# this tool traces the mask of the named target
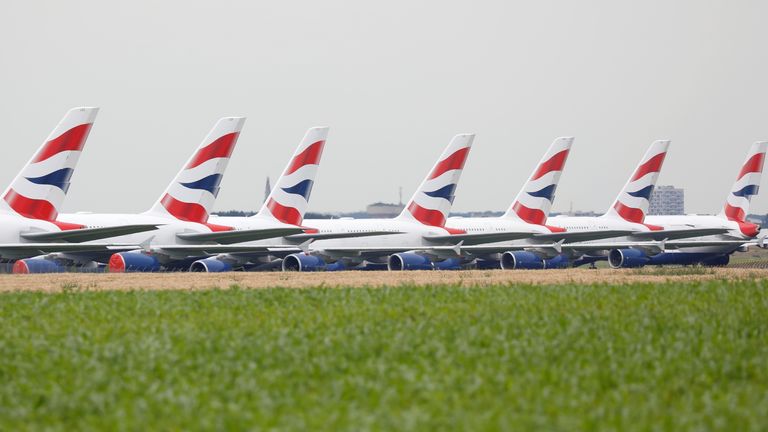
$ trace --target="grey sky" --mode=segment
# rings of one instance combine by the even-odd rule
[[[6,151],[0,161],[0,183],[4,188],[69,107],[92,104],[102,108],[75,176],[65,208],[69,211],[137,212],[149,208],[214,122],[223,115],[246,115],[248,119],[219,195],[216,209],[255,209],[261,204],[265,176],[277,176],[308,126],[332,126],[310,209],[354,211],[375,200],[396,201],[400,184],[407,198],[455,133],[478,133],[459,188],[454,211],[505,209],[547,146],[559,135],[577,137],[553,209],[606,209],[651,141],[662,137],[674,140],[659,182],[685,187],[688,212],[718,212],[751,142],[768,138],[766,1],[649,1],[421,2],[412,0],[379,2],[329,1],[244,2],[134,1],[8,1],[0,3],[0,126]],[[767,189],[753,201],[752,212],[768,212]]]

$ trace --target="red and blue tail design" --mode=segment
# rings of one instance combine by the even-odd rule
[[[768,142],[755,142],[750,148],[746,159],[740,170],[736,180],[726,200],[721,216],[733,221],[740,222],[745,222],[749,209],[751,197],[757,194],[759,189]]]
[[[653,142],[629,180],[626,184],[605,216],[621,218],[629,222],[642,224],[649,209],[651,194],[655,186],[670,144],[669,140],[660,140]]]
[[[528,223],[541,225],[545,224],[553,203],[555,192],[573,142],[573,137],[562,137],[556,139],[551,145],[513,202],[503,217],[510,218],[518,218]]]
[[[412,197],[403,211],[398,217],[415,220],[423,224],[438,227],[443,227],[452,207],[455,192],[475,135],[471,134],[461,134],[454,137],[426,178]]]
[[[59,213],[69,187],[71,178],[92,126],[98,112],[98,108],[88,107],[70,109],[24,168],[16,177],[3,195],[2,208],[28,218],[44,220],[55,223],[63,229],[80,227],[61,223],[55,221]]]
[[[245,117],[227,117],[219,120],[171,183],[160,198],[148,212],[185,221],[206,224],[219,190],[219,185],[221,181],[245,120]],[[226,230],[232,228],[208,225],[212,230]]]
[[[256,216],[274,218],[286,224],[301,225],[308,206],[310,197],[321,159],[329,128],[325,127],[315,127],[308,130],[282,174],[276,183],[266,201]]]

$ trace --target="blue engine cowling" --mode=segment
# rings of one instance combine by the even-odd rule
[[[506,270],[521,269],[542,269],[546,267],[543,259],[534,253],[526,251],[508,251],[503,253],[501,259],[501,268]]]
[[[388,259],[388,270],[392,271],[415,270],[432,270],[433,266],[430,259],[421,255],[413,253],[399,253],[391,255]]]
[[[325,265],[325,269],[327,271],[343,271],[347,269],[343,262],[339,260],[333,263]]]
[[[230,264],[215,258],[208,258],[194,261],[189,267],[189,272],[227,272],[232,270],[232,266]]]
[[[567,256],[561,254],[552,258],[544,260],[544,269],[559,269],[566,268],[570,266],[570,262]]]
[[[433,268],[436,270],[460,270],[462,262],[460,258],[450,258],[433,264]]]
[[[302,254],[292,254],[285,257],[282,262],[282,270],[285,271],[322,271],[326,269],[326,263],[320,258],[315,256]]]
[[[66,271],[65,267],[61,266],[54,261],[42,258],[36,258],[32,259],[27,259],[17,260],[13,265],[12,272],[15,274],[27,274],[50,273],[58,273]]]
[[[721,255],[706,259],[701,261],[701,264],[705,266],[725,266],[729,264],[730,259],[730,255]]]
[[[475,262],[476,269],[481,270],[501,269],[500,261],[485,259],[477,259]]]
[[[128,252],[123,252],[121,253],[115,253],[110,257],[108,265],[109,272],[154,272],[160,270],[160,264],[156,257],[150,255],[146,255],[142,253]]]
[[[609,252],[608,261],[612,268],[633,268],[642,267],[649,263],[650,259],[644,251],[636,249],[614,249]]]

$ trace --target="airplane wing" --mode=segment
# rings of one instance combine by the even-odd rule
[[[291,235],[286,237],[286,240],[293,241],[297,243],[302,243],[309,240],[317,241],[330,239],[353,238],[385,235],[401,234],[403,232],[397,231],[371,231],[367,232],[358,232],[330,233],[304,233]]]
[[[136,224],[134,225],[125,225],[108,227],[92,228],[87,228],[71,230],[50,232],[46,231],[41,231],[21,233],[21,237],[27,240],[38,242],[62,242],[77,243],[143,232],[155,230],[162,225],[158,224]]]
[[[295,235],[304,232],[304,229],[297,227],[282,227],[278,228],[256,229],[237,230],[202,233],[194,232],[180,233],[176,236],[182,240],[190,242],[207,243],[216,243],[226,245],[251,241]]]
[[[141,246],[135,245],[99,244],[71,243],[14,243],[10,244],[0,244],[0,256],[4,259],[19,259],[28,258],[51,253],[83,253],[87,252],[102,253],[113,253],[134,250]]]
[[[470,233],[460,234],[424,236],[423,238],[428,241],[433,243],[444,242],[456,243],[461,242],[472,245],[477,244],[490,243],[515,240],[534,237],[536,235],[532,233],[516,232],[496,232],[492,233],[480,233],[474,234]]]
[[[706,236],[724,234],[728,232],[728,229],[716,228],[692,228],[688,229],[682,229],[666,230],[642,232],[636,232],[632,234],[632,237],[640,239],[659,240],[667,239],[670,240]]]
[[[201,256],[223,254],[227,253],[236,254],[252,254],[269,255],[285,253],[294,253],[301,252],[302,249],[295,247],[287,247],[284,245],[252,245],[234,244],[230,245],[222,244],[205,245],[201,244],[183,245],[171,244],[173,245],[153,245],[151,250],[177,256]]]
[[[595,230],[593,231],[570,231],[557,233],[543,234],[538,234],[534,236],[534,240],[548,240],[557,242],[558,241],[563,240],[567,243],[581,241],[595,240],[632,235],[635,231],[625,230]]]

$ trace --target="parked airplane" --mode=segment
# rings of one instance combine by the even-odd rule
[[[667,230],[694,228],[703,228],[722,229],[727,232],[723,234],[690,239],[686,244],[693,247],[680,247],[674,250],[675,242],[667,242],[664,252],[649,257],[642,249],[615,249],[610,252],[609,262],[612,267],[637,267],[645,265],[684,264],[725,265],[729,262],[731,252],[745,248],[744,244],[758,235],[760,230],[758,225],[746,221],[751,198],[758,193],[768,142],[762,141],[751,145],[745,161],[742,165],[721,212],[717,215],[689,215],[647,216],[646,223],[656,226],[660,226]]]
[[[283,271],[339,270],[352,267],[372,265],[385,268],[390,254],[411,250],[415,247],[432,246],[438,248],[445,247],[447,242],[469,240],[473,236],[461,231],[445,228],[445,222],[452,204],[455,190],[474,139],[474,134],[460,134],[453,138],[400,215],[391,219],[324,219],[304,220],[305,225],[317,229],[319,235],[336,234],[393,233],[386,235],[318,240],[310,244],[306,252],[288,254],[282,262]],[[417,256],[424,266],[432,268],[432,263],[422,256]]]
[[[307,131],[261,209],[256,215],[249,217],[225,217],[211,216],[207,221],[214,225],[232,227],[228,232],[217,234],[205,234],[183,235],[184,242],[153,245],[154,250],[161,251],[161,258],[147,267],[136,267],[124,264],[135,259],[137,254],[154,258],[158,256],[157,252],[148,255],[145,251],[135,251],[131,253],[116,254],[109,262],[110,271],[155,270],[172,261],[191,271],[212,272],[228,271],[234,268],[248,268],[261,265],[269,267],[275,259],[272,253],[280,255],[280,251],[297,251],[311,240],[310,236],[318,236],[311,227],[301,226],[316,177],[328,134],[328,127],[314,127]],[[262,237],[269,240],[252,241],[255,233],[263,232],[274,229],[273,235]]]
[[[547,150],[521,189],[504,215],[500,217],[450,217],[445,225],[479,235],[483,233],[496,234],[503,232],[517,232],[525,234],[525,238],[508,243],[460,247],[461,256],[455,259],[463,265],[473,265],[479,268],[500,268],[502,253],[507,251],[507,244],[512,251],[524,247],[536,250],[543,254],[559,255],[560,245],[566,242],[600,239],[625,235],[632,232],[627,230],[567,231],[560,227],[547,225],[547,220],[558,184],[573,142],[573,137],[557,138]],[[394,254],[390,260],[390,270],[403,270],[400,254]],[[568,264],[566,260],[557,261],[547,260],[541,264],[549,266]],[[492,246],[491,250],[484,251],[486,246]]]
[[[245,120],[243,117],[228,117],[219,120],[171,183],[149,211],[138,214],[110,214],[80,213],[59,215],[59,222],[97,229],[109,229],[128,225],[147,224],[161,227],[152,233],[121,235],[108,238],[110,242],[118,244],[133,244],[132,253],[92,252],[64,253],[60,252],[18,261],[14,267],[15,272],[43,272],[62,271],[64,266],[73,265],[90,267],[108,260],[113,270],[124,269],[156,270],[162,265],[169,269],[187,267],[189,262],[179,262],[175,254],[153,244],[169,245],[196,244],[203,242],[226,242],[232,235],[233,227],[208,223],[208,216],[213,207],[224,172]],[[239,238],[258,239],[303,232],[303,228],[277,222],[248,232],[237,232]]]
[[[565,229],[564,237],[559,240],[552,234],[555,243],[545,244],[531,244],[534,239],[502,244],[491,244],[461,247],[461,253],[495,259],[495,254],[500,254],[501,267],[505,269],[534,269],[575,266],[606,259],[611,249],[636,248],[646,250],[650,253],[659,253],[663,247],[662,243],[672,239],[688,238],[696,236],[723,233],[721,229],[696,229],[664,230],[660,227],[645,224],[644,219],[649,206],[649,199],[667,152],[669,141],[656,141],[651,146],[606,214],[598,217],[585,217],[557,216],[547,219],[546,224]],[[591,236],[600,237],[602,231],[609,240],[587,240]],[[579,242],[579,232],[585,236]]]
[[[98,112],[98,108],[82,107],[69,110],[45,141],[5,191],[0,206],[0,260],[11,261],[53,251],[73,251],[90,250],[94,251],[121,250],[117,247],[110,249],[107,245],[78,243],[124,233],[141,232],[155,229],[157,225],[147,224],[115,227],[107,229],[91,228],[57,219],[70,184],[70,180]]]

